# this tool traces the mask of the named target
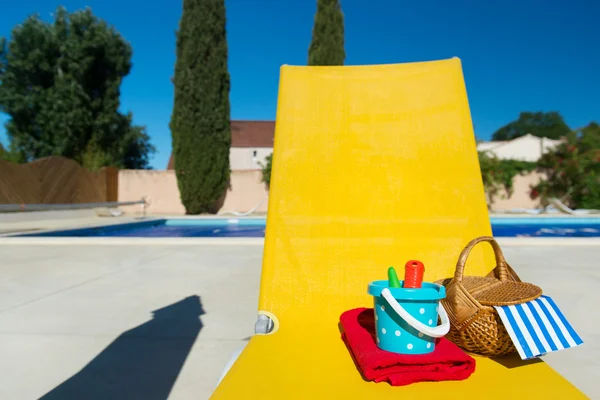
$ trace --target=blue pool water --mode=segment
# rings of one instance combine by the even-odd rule
[[[265,219],[236,219],[162,219],[155,220],[100,227],[20,235],[21,236],[70,237],[265,237]],[[600,237],[600,218],[579,218],[558,217],[554,218],[491,218],[493,235],[497,237]]]
[[[497,237],[600,237],[600,218],[503,218],[491,219],[493,234]]]
[[[59,231],[22,235],[23,236],[80,237],[265,237],[265,219],[246,219],[238,220],[216,219],[162,219],[157,220],[131,223],[101,227]]]

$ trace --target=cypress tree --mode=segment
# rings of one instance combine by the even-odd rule
[[[345,60],[344,39],[344,20],[339,0],[317,0],[317,9],[315,17],[312,35],[312,40],[309,48],[308,61],[308,65],[343,65]]]
[[[226,17],[224,0],[183,0],[183,10],[177,35],[176,61],[174,80],[175,91],[174,106],[170,125],[172,136],[174,165],[182,202],[186,209],[187,214],[196,214],[213,211],[214,204],[224,193],[227,187],[230,173],[229,154],[231,141],[229,92],[230,88],[230,78],[227,65],[228,51],[226,36]]]

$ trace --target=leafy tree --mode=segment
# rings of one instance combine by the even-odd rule
[[[600,127],[598,123],[592,122],[587,126],[569,134],[565,143],[560,144],[554,151],[544,154],[538,163],[540,170],[545,173],[546,178],[533,187],[531,193],[532,198],[541,197],[542,204],[547,205],[550,198],[554,197],[560,199],[572,208],[579,208],[600,209]]]
[[[557,112],[521,112],[518,119],[498,129],[492,136],[492,140],[498,141],[501,140],[511,140],[524,135],[529,134],[540,137],[546,137],[552,139],[558,139],[568,134],[571,130],[567,125],[561,115]]]
[[[148,156],[155,151],[143,127],[133,126],[131,114],[120,114],[119,109],[120,86],[123,79],[130,72],[132,48],[116,30],[94,16],[89,9],[68,13],[64,8],[58,7],[53,23],[43,22],[37,15],[30,17],[13,29],[10,41],[0,40],[0,110],[10,117],[5,126],[10,142],[11,152],[18,161],[29,161],[45,156],[58,155],[74,159],[88,168],[94,169],[109,165],[124,168],[148,168]]]
[[[524,174],[533,171],[536,167],[536,163],[516,160],[505,160],[492,156],[485,152],[478,152],[481,172],[488,205],[487,207],[491,209],[495,199],[500,195],[509,198],[513,195],[513,181],[515,176]]]
[[[4,148],[4,147],[1,142],[0,145],[0,160],[3,160],[18,163],[24,161],[20,159],[18,154],[15,154],[10,148],[8,149]]]
[[[227,188],[230,174],[229,155],[231,141],[229,92],[230,88],[230,80],[227,63],[228,51],[226,36],[226,17],[224,0],[183,0],[183,11],[177,36],[177,58],[174,77],[175,93],[174,107],[170,125],[172,133],[174,166],[182,201],[188,214],[196,214],[204,212],[212,212],[214,203],[220,198]]]
[[[267,188],[270,188],[271,171],[272,163],[272,158],[273,154],[271,152],[265,159],[265,163],[260,163],[262,170],[262,180],[267,186]]]
[[[317,9],[315,17],[311,43],[309,48],[308,59],[308,65],[318,66],[319,65],[343,65],[345,60],[344,39],[344,19],[339,0],[317,0]]]
[[[600,124],[595,122],[591,122],[585,127],[575,132],[574,137],[572,135],[571,139],[577,141],[580,150],[584,152],[593,151],[600,149]]]

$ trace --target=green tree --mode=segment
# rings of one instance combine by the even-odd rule
[[[315,16],[311,42],[308,54],[308,65],[314,66],[343,65],[345,60],[344,39],[344,19],[339,0],[317,0],[317,10]]]
[[[227,188],[230,174],[229,155],[231,141],[229,92],[230,88],[230,80],[227,63],[228,51],[226,36],[226,17],[224,0],[183,0],[183,11],[177,35],[177,58],[174,77],[175,95],[174,105],[170,126],[172,134],[174,165],[182,202],[188,214],[195,214],[214,211],[213,205],[223,194]]]
[[[532,198],[541,197],[542,204],[547,205],[550,198],[559,198],[572,208],[600,209],[600,127],[598,123],[593,122],[588,125],[569,134],[566,142],[559,145],[554,151],[544,154],[538,163],[540,169],[547,177],[533,187],[531,193]]]
[[[267,186],[267,188],[270,188],[271,171],[273,154],[271,152],[265,159],[265,163],[260,163],[262,171],[262,180]]]
[[[10,161],[11,162],[20,163],[24,161],[19,156],[19,155],[14,152],[9,148],[7,150],[0,142],[0,160]]]
[[[574,133],[574,138],[572,134],[571,140],[577,139],[577,141],[580,151],[584,152],[593,151],[600,149],[600,124],[594,122],[590,122],[586,127],[582,128]]]
[[[492,140],[498,141],[501,140],[511,140],[524,135],[529,134],[540,137],[546,137],[552,139],[558,139],[568,134],[571,130],[567,125],[559,112],[521,112],[518,119],[498,129],[492,136]]]
[[[108,165],[123,168],[148,168],[148,156],[155,151],[143,127],[132,125],[132,115],[119,113],[120,86],[124,77],[130,72],[132,48],[117,31],[93,15],[89,9],[69,13],[59,6],[52,23],[43,22],[37,15],[30,17],[13,29],[10,40],[0,40],[0,110],[10,117],[5,125],[13,156],[20,161],[30,161],[44,156],[58,155],[73,159],[92,169]]]

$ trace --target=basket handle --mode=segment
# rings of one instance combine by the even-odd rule
[[[487,242],[492,246],[494,253],[500,281],[506,281],[509,275],[506,262],[500,247],[493,237],[487,236],[483,236],[471,240],[462,251],[457,262],[454,278],[457,282],[462,282],[463,274],[466,262],[469,255],[474,246],[482,242]]]

